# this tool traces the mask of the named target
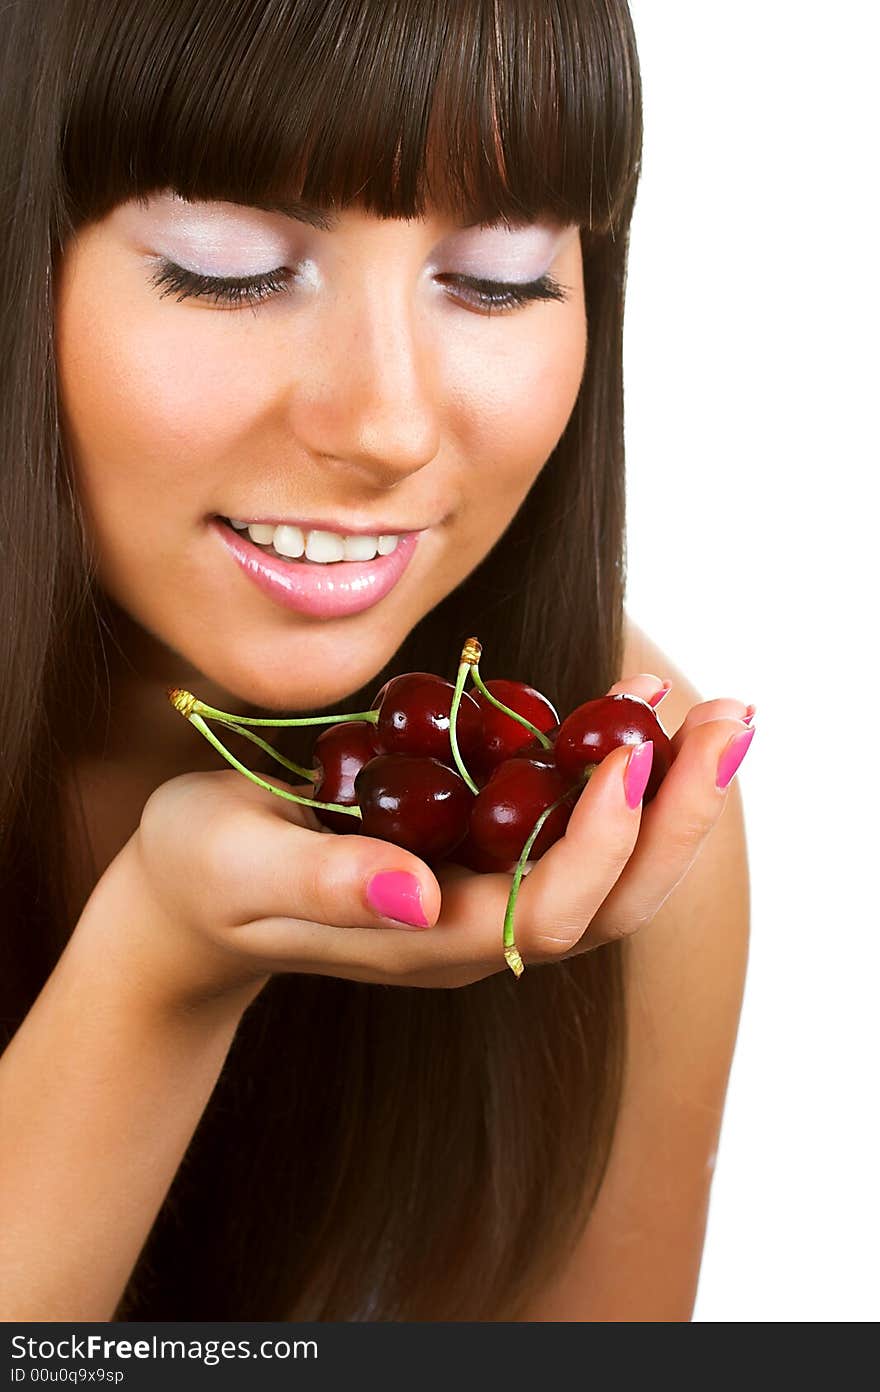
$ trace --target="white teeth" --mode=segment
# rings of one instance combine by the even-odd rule
[[[344,542],[342,537],[337,534],[327,531],[315,530],[309,532],[306,544],[306,559],[322,563],[327,563],[342,560],[344,556]]]
[[[304,535],[302,529],[295,525],[280,525],[274,531],[273,543],[275,550],[285,557],[298,558],[303,556],[306,548]]]
[[[355,535],[344,537],[344,560],[349,561],[368,561],[374,559],[377,551],[378,540],[376,536],[364,535]]]
[[[391,554],[398,547],[399,537],[393,534],[377,535],[343,535],[319,529],[306,532],[296,524],[264,524],[229,518],[229,523],[236,531],[246,531],[251,540],[262,547],[274,550],[279,556],[290,559],[305,558],[309,561],[322,564],[344,561],[363,562],[373,560],[377,554],[383,556]]]

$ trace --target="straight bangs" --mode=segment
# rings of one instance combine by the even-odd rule
[[[529,222],[545,217],[578,225],[598,238],[613,237],[635,190],[642,141],[638,66],[629,15],[609,0],[461,0],[445,6],[409,0],[184,0],[141,6],[126,0],[78,0],[66,10],[77,31],[67,36],[69,87],[65,100],[62,157],[69,226],[102,216],[118,203],[169,187],[188,199],[220,200],[284,211],[294,202],[329,211],[356,204],[382,218],[422,218],[431,208],[462,223]]]

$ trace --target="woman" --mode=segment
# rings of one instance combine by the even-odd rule
[[[612,0],[367,4],[359,0],[184,0],[173,6],[124,0],[34,0],[4,10],[3,135],[3,641],[9,644],[2,720],[3,1056],[0,1061],[2,1308],[13,1319],[681,1320],[691,1315],[712,1169],[744,978],[749,894],[736,770],[751,737],[748,708],[735,698],[707,702],[625,615],[621,352],[624,270],[641,140],[638,64],[626,5]],[[648,808],[625,748],[608,755],[581,796],[567,832],[524,880],[516,917],[526,973],[515,981],[499,954],[507,876],[432,869],[407,851],[369,838],[321,835],[313,815],[241,778],[170,708],[164,689],[175,685],[232,714],[366,710],[387,677],[411,669],[453,675],[463,637],[482,638],[484,676],[511,675],[544,689],[563,712],[608,689],[660,700],[677,758]],[[339,548],[387,538],[354,585],[333,581]],[[287,543],[286,578],[268,594],[250,580],[271,537]],[[286,789],[271,758],[250,745],[235,754]],[[273,742],[289,760],[306,759],[309,741],[286,729]]]

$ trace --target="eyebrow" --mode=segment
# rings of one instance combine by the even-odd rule
[[[339,215],[313,207],[298,200],[280,197],[252,200],[248,200],[248,205],[262,211],[273,213],[279,213],[323,231],[331,231],[337,229],[339,222]],[[460,225],[460,231],[483,225],[481,218]]]
[[[253,201],[249,201],[249,205],[262,211],[281,214],[324,231],[330,231],[338,226],[339,219],[338,215],[317,209],[298,200],[282,198],[268,198]]]
[[[249,198],[239,205],[271,213],[278,213],[323,231],[331,231],[337,229],[339,222],[339,214],[317,208],[296,199],[273,195],[260,198]],[[505,223],[505,219],[500,217],[496,220],[487,222],[479,218],[458,225],[457,231],[466,231],[476,227],[493,227]],[[175,190],[175,196],[186,202],[199,202],[179,193]],[[514,218],[509,224],[514,228],[520,225]],[[149,201],[142,196],[137,200],[145,204]]]

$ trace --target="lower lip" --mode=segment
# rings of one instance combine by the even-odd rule
[[[245,574],[255,585],[280,606],[293,611],[321,618],[343,617],[367,610],[384,598],[399,581],[413,556],[421,533],[413,532],[401,535],[395,551],[368,562],[335,562],[324,565],[303,561],[281,561],[252,543],[245,534],[239,533],[217,518],[212,518],[210,524]]]

